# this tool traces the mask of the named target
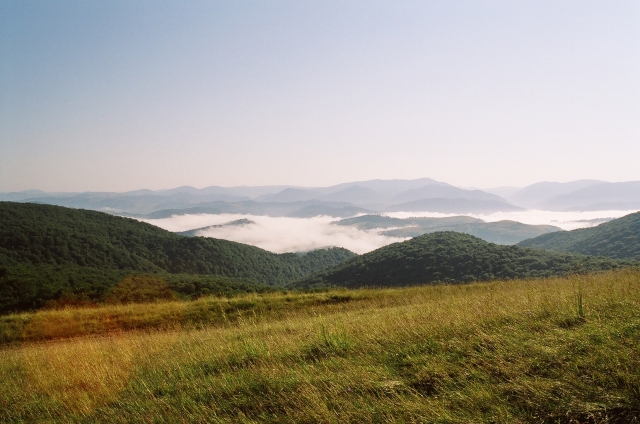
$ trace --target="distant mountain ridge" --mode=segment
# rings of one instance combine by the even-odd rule
[[[582,189],[593,185],[602,183],[602,181],[592,180],[579,180],[566,183],[550,182],[542,182],[533,184],[523,188],[505,197],[506,199],[515,204],[523,207],[537,209],[535,208],[543,209],[548,201],[553,198],[571,193],[573,191]]]
[[[443,213],[466,214],[489,214],[499,212],[517,211],[523,209],[503,201],[457,198],[432,198],[430,199],[424,199],[391,206],[385,209],[390,212],[421,212],[425,211]]]
[[[209,209],[214,213],[226,213],[230,210],[241,210],[248,214],[278,216],[293,216],[310,217],[316,206],[318,213],[338,217],[344,216],[345,208],[359,208],[365,212],[415,211],[449,213],[475,213],[482,214],[532,209],[559,211],[630,210],[640,210],[640,181],[634,181],[613,183],[595,180],[582,180],[565,183],[551,182],[540,182],[523,188],[503,187],[488,190],[466,189],[428,178],[410,180],[373,180],[344,183],[326,187],[304,187],[288,185],[223,187],[212,186],[199,189],[187,186],[164,190],[138,190],[121,193],[99,192],[71,193],[47,193],[37,190],[9,193],[0,193],[0,200],[39,203],[94,210],[126,215],[146,216],[164,211],[174,211],[180,215],[193,208]]]
[[[533,184],[508,195],[504,197],[512,203],[523,208],[557,211],[587,211],[610,210],[640,210],[640,181],[617,182],[613,183],[595,180],[580,180],[566,183],[544,182]]]
[[[186,186],[167,190],[139,190],[122,193],[61,193],[49,194],[33,191],[29,192],[0,194],[0,200],[12,200],[102,211],[132,216],[166,217],[168,213],[183,214],[187,211],[206,210],[210,213],[241,213],[258,215],[308,217],[313,213],[343,217],[349,208],[361,213],[396,210],[400,207],[411,207],[408,202],[432,200],[428,205],[433,208],[433,212],[494,212],[500,210],[518,210],[504,199],[498,196],[478,190],[466,190],[428,178],[412,180],[373,180],[339,184],[334,186],[309,188],[290,186],[242,187],[208,187],[201,189]]]

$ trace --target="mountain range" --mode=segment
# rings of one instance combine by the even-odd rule
[[[224,187],[212,186],[200,189],[186,186],[165,190],[138,190],[121,193],[107,192],[51,193],[35,190],[7,193],[0,193],[0,200],[39,203],[102,211],[115,214],[144,217],[158,217],[189,213],[238,213],[275,216],[307,217],[319,215],[346,217],[361,213],[378,213],[398,211],[414,211],[452,213],[475,213],[484,214],[502,211],[514,211],[524,209],[537,209],[557,211],[616,210],[629,210],[640,209],[640,181],[621,182],[615,183],[593,180],[582,180],[565,183],[541,182],[523,188],[509,187],[482,190],[461,188],[428,178],[408,180],[374,180],[350,182],[327,187],[301,187],[285,185]]]
[[[537,183],[508,194],[503,191],[497,191],[503,193],[505,198],[510,202],[524,208],[557,211],[585,211],[608,210],[635,210],[640,209],[640,181],[618,182],[614,183],[595,180],[580,180],[566,183],[548,182]]]

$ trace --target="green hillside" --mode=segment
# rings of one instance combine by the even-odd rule
[[[394,227],[421,226],[422,227],[437,227],[447,225],[455,225],[473,223],[480,223],[485,222],[480,219],[466,216],[441,217],[443,218],[429,217],[397,218],[382,215],[372,214],[370,215],[365,215],[344,219],[332,223],[336,225],[347,226],[353,226],[359,229],[365,230],[376,229],[384,229]]]
[[[320,287],[385,287],[404,286],[438,282],[455,283],[482,280],[539,277],[562,275],[579,272],[614,269],[626,266],[633,266],[636,262],[626,262],[609,259],[549,252],[512,246],[501,246],[487,242],[470,235],[453,232],[437,232],[428,234],[400,243],[392,244],[344,262],[338,265],[295,283],[295,287],[315,288]]]
[[[210,229],[223,228],[236,227],[240,227],[255,224],[255,222],[248,219],[240,219],[217,225],[212,225],[194,229],[175,233],[184,236],[192,237],[197,236],[201,231],[205,231]]]
[[[133,273],[151,273],[164,275],[167,282],[179,288],[184,286],[187,295],[195,285],[193,275],[200,275],[201,287],[216,293],[216,287],[225,287],[234,292],[238,287],[259,286],[279,287],[352,257],[353,253],[341,248],[322,249],[304,254],[274,254],[259,248],[225,240],[197,237],[184,237],[132,219],[113,216],[105,213],[47,205],[0,202],[0,311],[41,306],[49,300],[68,295],[98,299],[126,275]]]
[[[353,226],[364,230],[393,228],[380,233],[385,236],[402,238],[415,237],[425,234],[440,231],[454,231],[473,235],[489,242],[508,245],[515,244],[523,240],[551,232],[562,231],[559,227],[544,225],[529,225],[507,220],[495,222],[486,222],[480,219],[464,216],[457,216],[440,218],[428,217],[407,218],[403,219],[377,215],[365,215],[357,217],[345,219],[335,222],[336,225]]]
[[[595,227],[570,231],[553,233],[522,241],[518,245],[524,247],[531,247],[561,252],[578,253],[588,255],[602,256],[621,259],[633,259],[640,260],[640,211],[599,225]]]

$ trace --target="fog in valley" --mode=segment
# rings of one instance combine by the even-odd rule
[[[198,229],[194,234],[199,236],[219,238],[253,245],[276,253],[309,251],[314,249],[332,246],[343,247],[359,254],[363,254],[389,244],[407,239],[380,235],[381,229],[364,230],[351,226],[333,225],[339,218],[320,216],[309,218],[276,217],[239,214],[188,214],[159,219],[139,219],[172,232],[181,232]],[[465,214],[489,222],[509,220],[531,225],[552,225],[565,230],[570,230],[595,226],[609,219],[618,218],[634,212],[615,210],[577,212],[561,212],[534,210],[512,212],[499,212],[491,214]],[[423,217],[448,217],[461,215],[427,212],[392,212],[383,215],[398,218]],[[244,218],[252,222],[239,225],[224,225]]]
[[[581,228],[585,228],[597,225],[605,221],[621,217],[637,211],[635,208],[634,210],[613,210],[591,211],[558,211],[530,210],[507,212],[497,212],[489,214],[465,214],[465,216],[469,216],[483,220],[487,222],[496,222],[504,220],[509,220],[531,225],[552,225],[568,231]],[[398,218],[421,217],[443,217],[456,216],[460,214],[447,214],[428,212],[392,212],[384,215]]]
[[[175,216],[163,219],[145,219],[144,221],[168,230],[176,232],[222,224],[240,219],[247,219],[255,223],[244,225],[223,226],[216,228],[206,228],[196,233],[200,236],[219,238],[254,245],[276,253],[309,251],[314,249],[332,246],[343,247],[359,254],[365,253],[394,242],[402,241],[405,239],[382,236],[376,231],[366,231],[351,227],[331,225],[336,218],[324,216],[309,218],[298,218],[240,215],[225,214],[221,215],[200,214]]]

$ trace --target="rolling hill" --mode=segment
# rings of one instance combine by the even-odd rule
[[[355,255],[344,248],[321,249],[303,254],[275,254],[256,247],[219,239],[196,237],[184,237],[132,219],[113,216],[105,213],[46,205],[0,202],[0,311],[7,308],[9,304],[38,306],[65,293],[99,298],[124,275],[134,273],[151,273],[164,275],[171,280],[193,281],[193,275],[200,275],[206,280],[214,276],[224,279],[240,280],[244,284],[277,287],[338,263]]]
[[[472,235],[489,242],[504,245],[513,245],[523,240],[543,234],[560,231],[558,227],[543,225],[528,225],[513,221],[503,220],[504,221],[492,222],[466,223],[430,227],[420,226],[412,226],[393,230],[383,231],[381,234],[392,237],[416,237],[425,234],[440,231],[453,231]]]
[[[239,227],[243,227],[249,225],[255,224],[255,222],[248,219],[240,219],[217,225],[213,225],[180,232],[175,233],[177,234],[190,237],[198,236],[200,232],[210,229],[220,228]]]
[[[380,232],[382,235],[401,238],[414,237],[429,233],[440,231],[454,231],[472,235],[493,243],[510,245],[529,238],[548,233],[562,230],[557,227],[545,225],[528,225],[513,221],[486,222],[480,219],[464,216],[445,217],[441,218],[429,217],[408,218],[404,219],[394,218],[378,215],[366,215],[357,217],[345,219],[335,222],[336,225],[349,225],[365,230],[391,228]]]
[[[386,287],[407,286],[442,282],[447,283],[457,283],[498,279],[524,278],[561,275],[579,272],[614,269],[625,266],[635,266],[635,262],[626,262],[610,259],[550,252],[513,246],[499,246],[470,235],[453,232],[436,232],[386,246],[369,253],[351,259],[319,273],[296,282],[291,286],[303,288],[338,287],[356,288],[361,287]]]
[[[560,252],[566,252],[622,259],[633,259],[640,260],[640,211],[599,225],[595,227],[547,234],[520,242],[518,245],[524,247],[531,247]]]

